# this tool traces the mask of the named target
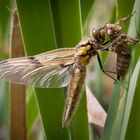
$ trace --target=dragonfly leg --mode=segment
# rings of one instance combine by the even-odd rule
[[[118,74],[116,72],[110,71],[109,72],[108,70],[104,72],[115,74]]]
[[[140,44],[139,40],[137,39],[132,38],[128,37],[127,36],[127,41],[131,43],[133,43]]]
[[[102,51],[110,51],[109,48],[110,47],[106,48],[103,48]]]
[[[100,68],[102,71],[104,73],[116,82],[118,80],[116,79],[106,72],[103,67],[102,62],[98,53],[97,54],[97,58]]]
[[[111,41],[109,40],[104,43],[101,45],[105,45],[109,43]]]

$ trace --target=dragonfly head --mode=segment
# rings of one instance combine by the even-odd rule
[[[96,28],[98,29],[93,28],[92,31],[92,35],[95,40],[100,43],[103,44],[105,40],[105,29],[101,28]]]

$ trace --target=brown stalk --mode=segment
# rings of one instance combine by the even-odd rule
[[[26,87],[22,85],[12,84],[11,83],[10,92],[10,105],[11,109],[10,112],[10,139],[13,140],[26,140],[26,115],[25,111],[26,97]],[[20,57],[24,56],[25,55],[24,46],[23,48],[23,43],[19,26],[18,18],[17,13],[17,11],[16,10],[13,14],[12,26],[11,31],[11,42],[10,46],[11,50],[10,55],[11,53],[11,58]]]

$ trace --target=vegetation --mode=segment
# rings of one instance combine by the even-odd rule
[[[63,113],[66,89],[47,89],[33,88],[31,87],[27,88],[26,101],[26,111],[21,115],[26,116],[26,122],[28,123],[23,122],[25,129],[26,135],[25,137],[31,140],[46,140],[44,139],[51,140],[80,140],[119,140],[140,139],[140,135],[139,131],[140,125],[140,113],[139,109],[140,103],[140,93],[139,95],[140,87],[140,45],[130,45],[132,52],[132,58],[129,70],[125,80],[118,82],[114,85],[112,81],[108,80],[102,73],[96,62],[93,67],[96,76],[94,77],[87,82],[90,86],[92,91],[102,106],[107,112],[106,124],[102,123],[98,130],[96,119],[92,116],[94,121],[96,122],[90,121],[91,125],[89,125],[89,119],[87,107],[88,98],[85,96],[89,92],[84,87],[81,100],[73,118],[72,123],[70,128],[62,130],[61,126]],[[10,23],[13,16],[14,10],[16,7],[19,20],[19,25],[23,42],[27,55],[33,55],[57,48],[68,47],[74,47],[85,36],[89,36],[93,27],[103,26],[106,22],[114,22],[123,17],[136,11],[136,14],[131,18],[129,22],[124,25],[124,31],[128,33],[128,36],[139,39],[140,27],[140,0],[115,0],[117,1],[107,0],[104,1],[100,0],[75,0],[67,1],[61,0],[57,1],[49,0],[45,0],[35,1],[31,0],[25,1],[17,0],[13,1],[5,0],[1,0],[0,9],[0,59],[2,60],[7,58],[8,54],[13,54],[13,49],[9,53],[8,48],[12,46],[9,42],[14,38],[11,39],[10,29]],[[16,134],[21,132],[13,132],[13,126],[9,127],[10,124],[16,124],[17,120],[13,120],[14,122],[9,124],[9,119],[11,122],[10,113],[12,109],[11,103],[9,106],[9,100],[12,96],[9,92],[8,87],[8,83],[1,81],[0,86],[0,139],[4,140],[8,138],[13,139],[13,135],[10,133]],[[105,88],[108,82],[112,84],[113,91]],[[98,110],[98,107],[93,105],[89,107],[93,110]],[[102,54],[103,61],[106,61],[106,54]],[[22,114],[20,110],[18,114]],[[96,132],[97,128],[99,133]]]

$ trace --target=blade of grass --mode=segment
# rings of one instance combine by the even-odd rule
[[[84,88],[80,102],[77,108],[77,112],[76,110],[75,115],[73,119],[72,132],[72,140],[89,140],[89,131],[88,124],[87,109],[86,94],[86,93]]]
[[[126,17],[128,15],[132,14],[132,11],[135,0],[116,0],[116,18],[117,22],[120,18]],[[128,27],[128,23],[130,22],[127,22],[126,24],[125,22],[124,31],[127,31]],[[128,3],[129,3],[128,5],[127,3]],[[126,3],[127,5],[126,7]]]
[[[122,130],[121,139],[124,140],[124,138],[128,140],[135,139],[140,139],[140,135],[138,130],[140,129],[140,121],[139,116],[140,118],[139,108],[140,102],[139,104],[140,97],[139,93],[140,89],[140,59],[139,60],[136,66],[133,74],[131,79],[129,88],[127,101],[125,113],[124,118],[124,123],[123,127],[124,126]]]
[[[131,14],[131,10],[132,11],[135,0],[118,0],[116,1],[116,5],[117,13],[116,11],[117,16],[117,20],[118,20],[123,17],[128,16],[126,15]],[[126,7],[127,2],[128,4]],[[125,11],[124,9],[125,7]]]
[[[25,109],[26,99],[26,87],[23,85],[19,85],[11,83],[10,90],[10,108],[11,106],[10,113],[10,139],[13,140],[18,140],[18,139],[22,140],[26,140],[26,113]],[[11,43],[11,58],[19,57],[23,57],[25,54],[25,53],[21,36],[18,19],[17,15],[17,11],[14,11],[13,16],[12,26]]]
[[[113,95],[110,103],[107,117],[105,125],[103,132],[103,136],[102,134],[101,140],[118,140],[119,138],[121,127],[123,115],[124,103],[125,105],[126,92],[124,88],[123,86],[122,88],[123,83],[122,82],[118,82],[115,86],[113,93]]]
[[[9,38],[9,30],[8,30],[10,27],[10,19],[11,17],[10,12],[7,8],[11,6],[11,0],[1,0],[0,3],[0,60],[5,59],[7,56],[8,58],[8,50],[6,53],[5,49],[6,50],[8,46],[7,46]],[[8,100],[9,98],[8,83],[4,81],[3,80],[0,84],[1,84],[0,87],[1,90],[0,91],[0,121],[1,130],[0,133],[2,132],[2,136],[3,134],[2,130],[3,131],[6,131],[6,135],[5,139],[8,139],[7,131],[8,130],[7,127],[8,127],[7,124],[8,124],[7,122],[9,115],[9,100]],[[4,130],[3,128],[4,125]]]
[[[124,117],[124,113],[127,99],[127,93],[129,82],[129,77],[130,76],[126,77],[125,81],[118,82],[115,86],[113,94],[110,105],[109,106],[108,114],[107,119],[104,130],[102,137],[102,140],[116,140],[120,139],[120,135],[122,130],[123,121]],[[118,17],[122,17],[122,16],[124,13],[122,12],[121,14],[122,9],[124,9],[124,7],[120,6],[121,2],[125,2],[125,0],[120,2],[119,0],[116,2],[118,3],[117,8]],[[132,12],[132,7],[130,6],[128,11],[130,11],[130,15]],[[126,30],[128,28],[126,24],[125,26],[124,26]],[[123,6],[125,6],[124,4]],[[121,16],[119,16],[120,14]],[[125,16],[127,16],[126,14]]]
[[[26,109],[27,115],[27,129],[28,135],[30,135],[33,127],[34,127],[34,122],[35,124],[37,120],[39,117],[39,112],[37,104],[35,95],[33,87],[32,89],[31,87],[28,91],[27,99],[28,97],[26,107],[27,111]],[[33,111],[32,112],[32,113],[29,112]]]
[[[67,47],[75,47],[80,40],[81,40],[82,36],[82,26],[81,17],[80,4],[79,0],[75,0],[69,1],[66,2],[65,0],[55,1],[51,0],[51,4],[52,16],[54,25],[54,29],[56,37],[57,46],[58,48]]]
[[[58,2],[52,0],[51,3],[52,14],[53,20],[55,27],[55,33],[57,40],[57,46],[60,47],[75,47],[76,44],[81,40],[82,36],[82,24],[81,19],[80,2],[79,0],[75,0],[69,1],[61,0]],[[88,140],[89,138],[88,125],[87,114],[86,103],[86,99],[85,95],[83,95],[80,101],[80,102],[79,106],[78,106],[73,119],[72,134],[72,138],[76,140],[79,139]],[[61,32],[59,31],[61,28]],[[86,93],[81,93],[84,94]]]
[[[33,0],[25,1],[17,0],[17,5],[20,21],[24,43],[28,55],[32,55],[56,48],[56,43],[54,34],[53,25],[50,8],[49,2],[48,0],[34,1]],[[61,127],[61,122],[64,105],[64,100],[63,91],[60,89],[42,89],[36,88],[35,91],[39,109],[45,133],[46,136],[48,140],[57,139],[66,140],[64,139],[69,139],[69,135],[67,131],[62,132]]]
[[[134,38],[136,37],[140,26],[140,12],[139,8],[140,4],[140,1],[136,0],[134,6],[133,11],[136,11],[136,15],[135,16],[131,18],[130,24],[128,32],[128,35]],[[129,114],[130,116],[130,117],[134,114],[130,114],[130,107],[131,108],[134,106],[132,105],[136,103],[136,104],[138,103],[134,100],[132,104],[132,101],[134,97],[135,99],[133,92],[131,94],[130,90],[132,87],[131,88],[129,87],[128,97],[127,98],[127,102],[125,110],[123,123],[122,125],[122,129],[121,138],[124,139],[125,135],[126,132],[128,128],[127,127],[128,123],[132,124],[131,123],[131,120],[129,123],[128,119],[129,121]],[[137,50],[136,52],[134,48],[135,47],[131,45],[132,49],[132,54],[133,58],[132,56],[130,66],[129,72],[129,76],[131,76],[133,71],[134,66],[135,68],[136,60],[137,62],[139,55],[138,57],[139,53],[138,55],[139,51]],[[135,51],[136,53],[137,54],[135,58]],[[130,87],[132,83],[131,82],[130,80]],[[135,96],[139,97],[138,95]],[[136,116],[135,116],[136,118],[138,117]],[[137,47],[139,47],[138,45]],[[132,111],[133,113],[133,110]]]
[[[84,26],[84,23],[86,20],[90,11],[95,0],[90,0],[84,1],[86,0],[80,0],[81,8],[82,22]]]
[[[140,35],[139,37],[140,29],[140,10],[139,5],[140,7],[140,2],[139,0],[135,0],[135,3],[133,8],[133,12],[135,11],[136,13],[135,14],[131,19],[129,26],[128,36],[132,37],[133,38],[138,38],[140,41]],[[133,55],[132,59],[132,63],[134,63],[132,67],[132,69],[134,68],[136,64],[139,57],[140,51],[140,46],[139,44],[137,45],[135,46],[137,47],[131,46],[132,48],[132,57]]]
[[[0,15],[0,41],[6,41],[4,40],[8,38],[6,37],[7,33],[8,30],[6,29],[9,28],[10,22],[9,23],[10,19],[11,16],[10,15],[10,11],[11,10],[7,9],[11,7],[11,0],[1,0],[0,3],[0,12],[1,10]]]
[[[55,46],[61,47],[64,46],[64,47],[69,46],[75,46],[78,41],[80,40],[81,36],[81,25],[79,13],[80,12],[79,7],[79,1],[67,2],[63,1],[63,0],[58,2],[60,3],[55,2],[56,9],[53,9],[53,1],[51,1],[51,7],[52,13],[50,13],[49,1],[43,0],[38,2],[28,1],[28,2],[17,0],[17,4],[19,13],[20,20],[23,37],[26,48],[28,54],[33,54],[37,53],[42,52],[47,49],[55,48]],[[65,130],[63,133],[61,130],[61,125],[62,113],[64,105],[64,98],[62,94],[57,92],[59,92],[59,90],[57,89],[36,89],[36,94],[43,124],[46,132],[47,139],[69,139],[68,132]],[[55,31],[55,35],[54,33],[53,31]],[[55,45],[55,41],[56,39],[56,43]],[[34,24],[31,23],[34,22]],[[58,10],[57,8],[58,5]],[[53,18],[53,23],[52,21]],[[54,25],[54,30],[53,28]],[[74,28],[69,28],[72,27]]]
[[[140,42],[140,7],[139,9],[140,2],[137,0],[136,0],[134,8],[134,11],[136,9],[135,21],[136,31],[136,38],[138,38]],[[140,45],[136,45],[135,52],[134,66],[135,66],[140,55]]]
[[[5,59],[7,56],[8,58],[8,50],[6,53],[5,49],[6,50],[9,38],[9,29],[8,31],[10,24],[10,19],[11,17],[10,12],[7,7],[10,7],[11,3],[11,1],[9,0],[1,0],[0,3],[0,60]],[[4,134],[3,133],[2,131],[6,131],[6,135],[5,139],[8,139],[7,131],[8,129],[7,130],[8,125],[7,127],[8,122],[7,122],[9,115],[9,100],[8,100],[9,98],[8,83],[4,81],[1,81],[0,84],[0,115],[1,113],[0,118],[0,123],[1,129],[0,133]],[[4,125],[4,130],[3,128]]]

